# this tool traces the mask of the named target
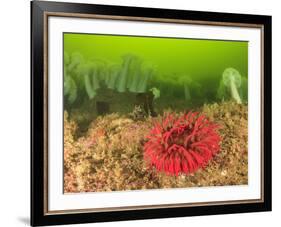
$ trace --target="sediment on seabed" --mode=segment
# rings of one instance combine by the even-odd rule
[[[114,113],[98,117],[91,122],[86,133],[80,133],[76,118],[71,117],[65,110],[64,117],[64,193],[83,192],[114,191],[148,189],[192,187],[211,186],[234,185],[242,185],[248,183],[248,112],[247,105],[230,102],[221,102],[223,103],[206,104],[197,110],[206,115],[209,120],[218,124],[221,126],[219,132],[222,139],[220,151],[208,164],[205,169],[200,169],[194,173],[188,175],[182,174],[178,176],[169,176],[162,172],[157,172],[154,168],[150,168],[143,158],[143,146],[146,141],[146,136],[153,126],[153,122],[156,118],[149,117],[139,120],[133,120],[130,115]]]

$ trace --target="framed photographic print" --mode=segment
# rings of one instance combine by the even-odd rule
[[[31,226],[127,220],[264,211],[271,211],[271,16],[191,11],[83,4],[33,1],[31,5],[32,28],[31,89],[32,116],[31,185]]]

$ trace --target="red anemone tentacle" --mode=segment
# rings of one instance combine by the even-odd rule
[[[155,166],[158,171],[162,171],[169,175],[188,174],[194,172],[200,168],[204,168],[212,157],[219,152],[221,138],[218,132],[220,126],[209,121],[204,115],[197,112],[189,112],[178,116],[174,113],[166,114],[161,120],[154,123],[154,126],[146,137],[148,141],[144,145],[144,157],[148,162],[150,166]]]

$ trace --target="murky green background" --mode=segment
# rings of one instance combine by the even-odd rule
[[[80,53],[86,61],[94,61],[99,58],[108,62],[121,62],[122,56],[129,53],[140,57],[144,63],[149,64],[154,70],[155,75],[161,83],[161,79],[167,81],[167,77],[171,80],[177,80],[178,76],[185,75],[200,84],[201,99],[215,100],[216,92],[218,88],[223,72],[225,68],[232,67],[236,69],[240,72],[241,76],[247,78],[248,66],[248,43],[241,41],[200,40],[181,38],[166,38],[125,36],[109,35],[83,34],[78,34],[64,33],[64,51],[69,54],[76,53]]]
[[[247,76],[248,64],[248,42],[240,42],[205,40],[184,39],[172,38],[161,38],[122,36],[104,35],[80,34],[64,34],[64,47],[67,52],[79,52],[83,54],[85,58],[89,59],[100,58],[114,61],[118,61],[124,53],[133,53],[141,57],[145,61],[155,64],[159,73],[167,74],[172,73],[186,73],[197,79],[207,79],[211,77],[219,78],[226,67],[235,67],[243,76]]]

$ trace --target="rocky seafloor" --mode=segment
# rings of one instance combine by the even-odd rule
[[[221,125],[219,132],[221,137],[220,152],[210,161],[206,167],[188,175],[182,174],[178,176],[170,176],[149,167],[143,158],[143,146],[146,141],[146,136],[153,126],[154,117],[147,117],[141,120],[134,120],[128,115],[122,115],[115,113],[97,117],[89,126],[87,132],[83,134],[79,133],[79,129],[75,120],[69,116],[67,112],[64,113],[64,193],[89,192],[114,191],[168,188],[237,185],[248,184],[248,114],[247,105],[230,102],[221,102],[223,103],[206,104],[197,110],[201,112],[207,116],[209,120]]]

